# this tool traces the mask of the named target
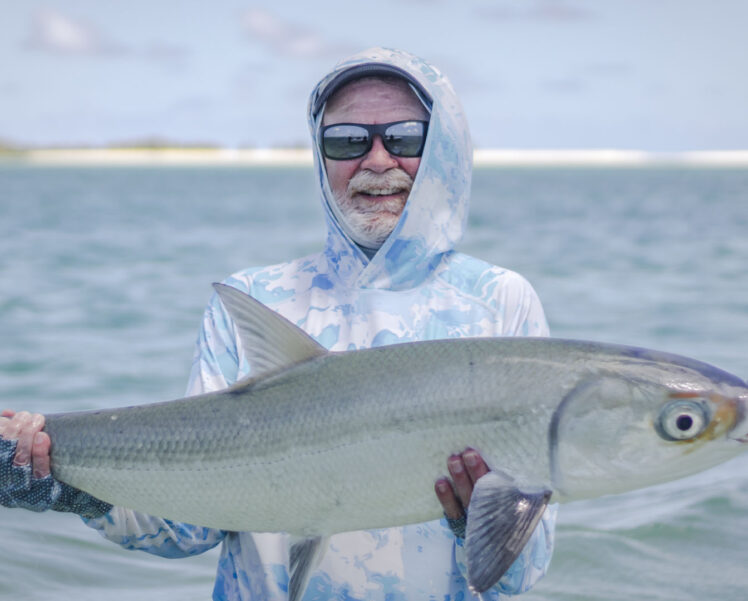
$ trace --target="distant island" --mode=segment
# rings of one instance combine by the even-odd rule
[[[282,148],[227,148],[208,143],[182,143],[157,137],[149,137],[101,146],[56,146],[46,147],[24,146],[0,140],[0,161],[34,165],[83,166],[128,165],[133,166],[198,165],[215,166],[307,166],[313,163],[311,148],[302,146]],[[569,166],[630,167],[653,166],[748,167],[748,150],[721,150],[665,152],[619,149],[475,149],[474,154],[475,167]]]

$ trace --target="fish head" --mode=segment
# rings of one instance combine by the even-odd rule
[[[578,385],[564,399],[555,412],[551,425],[549,438],[552,482],[560,497],[571,499],[588,498],[642,488],[694,474],[719,464],[747,449],[748,435],[748,387],[718,386],[700,389],[671,383],[665,384],[622,377],[602,377]]]

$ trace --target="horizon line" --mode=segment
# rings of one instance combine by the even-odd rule
[[[307,166],[313,163],[311,148],[248,148],[192,147],[161,147],[157,148],[139,147],[81,148],[38,148],[0,151],[0,161],[36,165],[82,166],[87,165],[159,165],[296,166]],[[473,161],[475,167],[508,166],[720,166],[748,167],[748,150],[651,151],[618,149],[533,149],[488,148],[474,150]]]

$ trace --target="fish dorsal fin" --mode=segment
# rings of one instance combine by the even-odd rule
[[[289,601],[300,601],[306,589],[313,571],[319,564],[326,549],[329,538],[320,536],[312,538],[298,539],[292,542],[290,550],[290,572],[288,596]]]
[[[522,492],[505,476],[493,471],[483,476],[477,481],[469,503],[465,545],[469,586],[473,592],[480,594],[494,586],[514,562],[530,538],[543,514],[550,498],[552,491],[546,490],[533,493]]]
[[[244,352],[250,364],[253,376],[259,376],[309,359],[327,354],[327,350],[294,324],[247,294],[231,286],[215,283],[213,285],[223,304],[236,326]]]

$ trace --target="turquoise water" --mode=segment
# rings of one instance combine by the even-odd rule
[[[49,412],[143,403],[182,395],[202,309],[210,293],[209,284],[242,267],[279,261],[318,250],[323,238],[323,220],[310,169],[166,168],[47,168],[0,165],[0,406]],[[748,170],[710,169],[524,169],[480,169],[475,172],[470,228],[460,249],[525,274],[543,299],[553,335],[641,345],[686,354],[748,378]],[[748,582],[748,458],[743,457],[698,476],[631,494],[562,506],[555,555],[547,578],[523,600],[745,599]],[[211,590],[217,554],[172,561],[120,550],[80,524],[76,516],[0,510],[0,600],[57,598],[82,600],[207,599]]]

